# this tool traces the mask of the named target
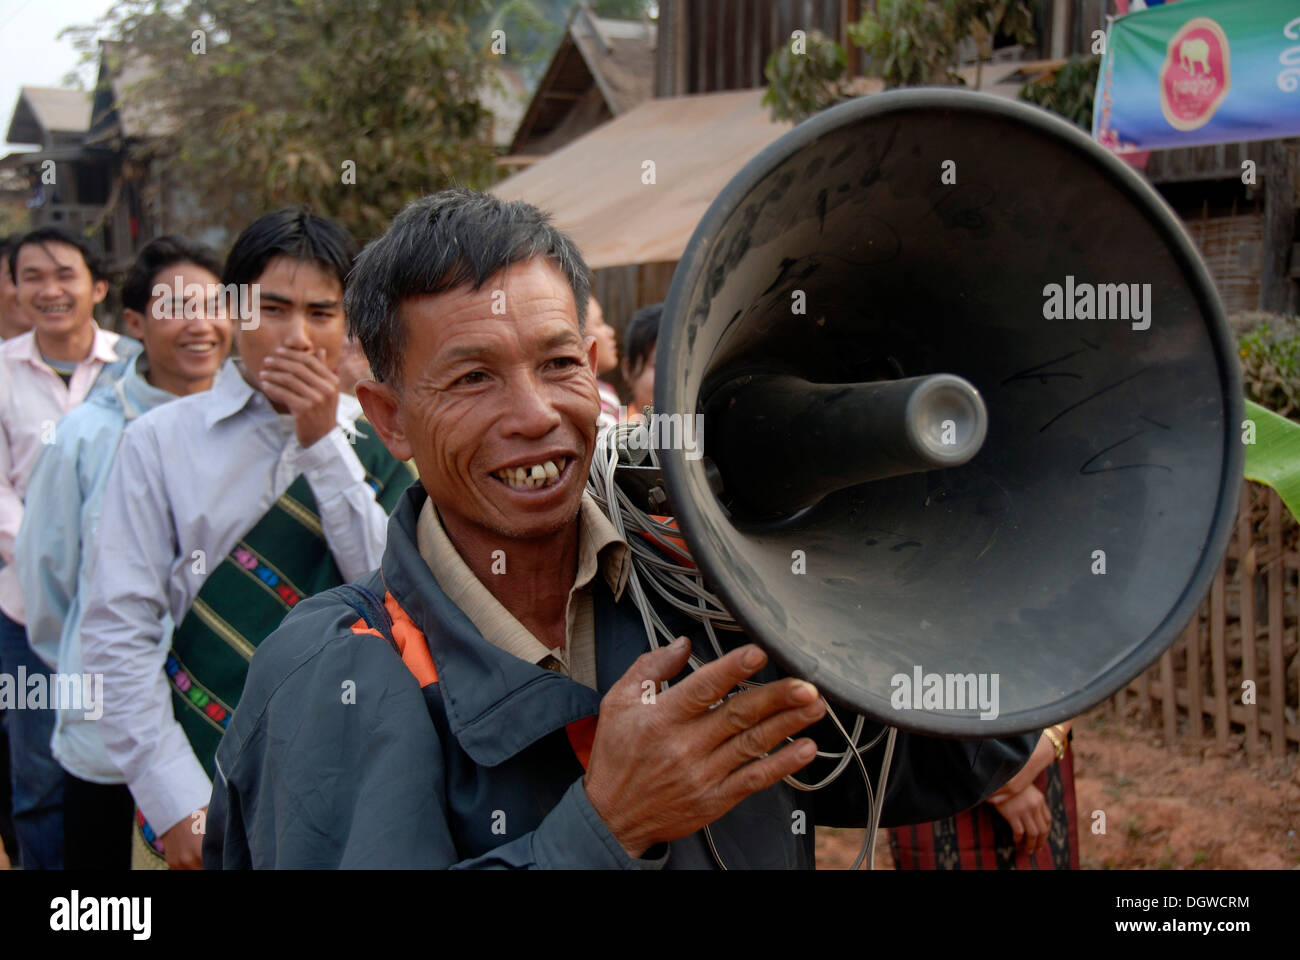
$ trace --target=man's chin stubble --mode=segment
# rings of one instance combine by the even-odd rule
[[[494,534],[505,539],[516,540],[522,540],[541,539],[552,536],[566,529],[576,521],[581,508],[581,497],[576,500],[571,511],[567,511],[564,519],[541,530],[532,529],[522,526],[514,526],[504,523],[491,523],[487,525]]]

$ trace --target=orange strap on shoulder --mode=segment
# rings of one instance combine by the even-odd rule
[[[402,660],[423,688],[437,681],[437,672],[428,648],[425,636],[401,607],[391,593],[387,592],[384,599],[385,606],[392,618],[394,639],[401,653]],[[585,770],[588,765],[596,731],[597,716],[592,716],[569,723],[565,729],[571,745],[577,758]],[[363,618],[359,618],[350,628],[353,633],[371,635],[382,638],[383,634],[368,625]]]
[[[424,635],[398,603],[390,591],[385,593],[384,604],[393,622],[393,638],[401,654],[402,661],[416,678],[421,688],[437,682],[437,673]],[[359,618],[350,628],[353,633],[371,635],[382,638],[383,634],[368,625],[364,619]]]

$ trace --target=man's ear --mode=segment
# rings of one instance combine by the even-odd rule
[[[598,345],[595,337],[589,335],[585,337],[585,345],[588,355],[589,366],[593,375],[599,379],[597,366],[598,350]]]
[[[145,319],[142,313],[130,308],[123,309],[123,318],[127,334],[137,340],[143,341],[144,337],[145,323]]]
[[[402,428],[400,415],[401,395],[388,384],[365,380],[356,382],[356,395],[370,424],[375,428],[388,451],[398,460],[407,461],[413,456],[413,450]]]
[[[109,288],[108,281],[101,279],[95,281],[92,290],[93,304],[99,304],[105,299]]]

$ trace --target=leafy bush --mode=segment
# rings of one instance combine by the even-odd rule
[[[1075,56],[1057,70],[1027,82],[1018,94],[1020,98],[1051,110],[1086,130],[1091,130],[1093,105],[1101,58],[1096,56],[1084,57]]]
[[[1284,416],[1300,420],[1300,318],[1276,314],[1248,314],[1232,317],[1233,327],[1238,330],[1239,357],[1242,367],[1246,396],[1259,404]]]
[[[879,0],[874,5],[862,8],[860,20],[847,28],[848,36],[869,58],[868,73],[883,79],[887,87],[933,84],[963,84],[957,71],[959,50],[966,38],[974,39],[981,59],[991,56],[995,37],[1007,37],[1022,45],[1034,42],[1033,19],[1038,0]]]
[[[788,120],[797,123],[845,98],[840,82],[847,69],[847,55],[840,45],[817,31],[811,31],[806,38],[807,53],[795,54],[790,43],[784,44],[771,54],[765,66],[765,75],[769,85],[762,102],[769,107],[774,121]]]
[[[1033,16],[1039,0],[878,0],[874,5],[862,7],[860,21],[847,25],[848,38],[866,54],[865,75],[881,79],[885,87],[940,83],[961,85],[964,81],[957,72],[959,49],[967,39],[973,39],[981,61],[991,56],[995,39],[1004,36],[1024,45],[1034,42]],[[764,71],[769,85],[764,99],[775,121],[790,120],[798,122],[858,92],[846,78],[847,58],[842,45],[813,32],[807,36],[807,54],[795,54],[788,43],[770,54]]]

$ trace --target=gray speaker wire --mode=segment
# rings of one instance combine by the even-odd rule
[[[741,628],[715,595],[707,590],[697,569],[673,562],[666,557],[680,554],[680,548],[668,539],[680,532],[673,526],[660,522],[638,507],[614,480],[621,454],[637,424],[620,423],[600,431],[586,488],[631,550],[632,562],[627,588],[641,615],[652,650],[676,639],[659,616],[646,591],[647,584],[660,599],[701,624],[716,657],[725,655],[715,630],[741,632]],[[827,715],[845,741],[845,749],[839,752],[817,751],[818,758],[838,760],[836,766],[818,782],[810,784],[789,775],[783,780],[796,790],[808,792],[822,789],[835,782],[851,762],[856,762],[868,795],[868,823],[863,845],[850,869],[873,869],[876,837],[897,733],[896,727],[884,727],[869,743],[858,745],[865,719],[857,715],[850,734],[828,702]],[[861,754],[877,746],[883,737],[885,744],[878,784],[874,789]],[[726,869],[707,824],[703,831],[712,855],[720,868]],[[688,662],[692,669],[700,669],[705,663],[692,652]],[[659,467],[657,452],[652,445],[649,450],[652,466]],[[740,690],[757,687],[763,684],[744,680]],[[663,553],[650,546],[643,537],[660,547]],[[661,693],[670,687],[666,681],[661,684]]]

